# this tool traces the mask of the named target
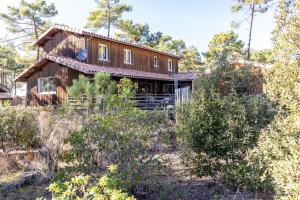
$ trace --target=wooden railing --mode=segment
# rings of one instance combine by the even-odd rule
[[[135,102],[136,106],[144,110],[153,110],[155,109],[160,110],[164,109],[169,105],[175,105],[175,95],[171,94],[151,94],[147,95],[136,95],[135,98],[132,99],[133,102]]]
[[[153,110],[158,109],[156,110],[161,110],[165,109],[168,105],[175,105],[175,95],[169,94],[160,94],[152,95],[154,94],[151,94],[147,95],[136,95],[133,99],[129,100],[132,101],[136,107],[137,107],[143,110]],[[68,102],[70,105],[75,107],[80,110],[84,109],[85,107],[82,102],[86,102],[87,98],[86,97],[82,97],[79,101],[74,98],[70,97],[68,97]],[[91,101],[95,104],[101,100],[99,99],[95,98]]]

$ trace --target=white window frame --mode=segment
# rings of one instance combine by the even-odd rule
[[[38,78],[37,88],[39,96],[40,95],[49,95],[56,94],[56,89],[57,87],[56,82],[56,78],[54,77],[41,77],[43,78]],[[41,92],[41,86],[42,88],[41,84],[41,80],[47,80],[49,79],[54,79],[55,81],[55,89],[51,91],[49,91]]]
[[[169,59],[168,60],[168,71],[173,71],[173,60]],[[171,63],[171,64],[170,65],[170,63]]]
[[[124,49],[124,63],[127,64],[132,64],[132,51],[128,49]],[[129,56],[128,58],[126,57]]]
[[[154,56],[154,67],[159,67],[159,61],[157,56]]]
[[[99,56],[98,60],[103,61],[109,61],[109,56],[108,58],[109,54],[108,52],[109,50],[108,45],[103,44],[99,44],[98,50]],[[105,57],[106,57],[105,59],[101,53],[101,48],[106,48],[106,52]]]

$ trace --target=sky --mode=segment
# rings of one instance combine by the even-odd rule
[[[175,39],[183,39],[188,46],[196,46],[200,52],[206,52],[207,46],[213,35],[217,33],[231,30],[230,25],[232,21],[239,21],[244,18],[242,14],[237,14],[231,13],[231,8],[233,0],[148,0],[123,0],[123,2],[133,5],[132,12],[124,14],[124,19],[130,19],[137,23],[148,23],[152,32],[160,31],[171,36]],[[96,5],[95,0],[48,0],[54,2],[58,11],[58,15],[53,20],[53,22],[79,28],[83,28],[90,11],[94,9]],[[274,12],[273,9],[264,14],[256,16],[254,24],[252,45],[253,49],[262,49],[272,47],[271,35],[274,25]],[[248,37],[249,23],[243,22],[239,29],[235,30],[246,44]],[[7,5],[17,5],[20,0],[0,0],[0,12],[6,11]],[[5,24],[0,20],[0,38],[8,34],[5,29]]]

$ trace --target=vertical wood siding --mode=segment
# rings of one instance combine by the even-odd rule
[[[89,36],[80,36],[80,35],[62,31],[57,33],[50,39],[44,44],[43,49],[46,53],[57,55],[61,55],[73,58],[76,58],[76,52],[78,52],[80,48],[86,48],[88,51],[87,63],[118,68],[132,69],[150,72],[163,73],[167,74],[172,72],[168,72],[168,61],[169,59],[173,60],[173,72],[178,73],[178,59],[173,57],[147,50],[120,43]],[[109,52],[109,61],[98,61],[99,55],[99,44],[104,44],[108,46]],[[132,64],[124,64],[124,49],[128,49],[132,51]],[[154,56],[158,57],[159,67],[154,67]]]
[[[56,63],[52,62],[49,62],[39,71],[30,76],[27,82],[27,105],[52,105],[63,104],[67,99],[67,87],[68,87],[72,84],[72,80],[78,78],[79,72],[60,65]],[[44,78],[47,77],[52,77],[56,78],[56,94],[54,95],[42,95],[38,94],[38,78]]]

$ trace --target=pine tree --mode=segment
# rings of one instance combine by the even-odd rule
[[[145,44],[150,33],[150,29],[148,24],[147,23],[143,24],[139,24],[139,23],[134,24],[132,20],[122,20],[121,22],[120,20],[119,28],[120,32],[116,33],[117,38],[123,39],[128,41],[131,42],[142,44]]]
[[[21,44],[16,45],[21,46],[30,44],[34,41],[38,39],[40,35],[48,29],[50,25],[50,21],[48,21],[58,13],[53,3],[47,3],[46,0],[36,0],[32,2],[27,2],[29,1],[22,0],[18,7],[8,6],[8,13],[1,13],[0,18],[6,23],[6,27],[9,32],[14,34],[15,38],[8,40],[13,41],[20,40]],[[37,59],[39,59],[39,49],[37,49]]]
[[[132,10],[132,6],[120,3],[120,0],[98,0],[97,3],[97,7],[95,10],[91,11],[89,16],[85,27],[88,28],[92,28],[96,30],[104,27],[107,31],[107,36],[110,37],[111,28],[112,26],[117,27],[118,27],[121,19],[124,12],[129,12]]]
[[[247,60],[250,60],[251,43],[253,30],[254,18],[257,12],[258,13],[266,13],[269,8],[271,4],[270,3],[274,0],[233,0],[236,2],[235,3],[232,7],[232,12],[236,13],[239,12],[244,11],[245,15],[247,15],[247,18],[246,18],[249,22],[249,34],[247,48]]]
[[[240,40],[238,39],[238,35],[231,31],[229,32],[222,32],[218,34],[215,34],[209,43],[208,48],[208,52],[204,53],[205,63],[211,69],[222,66],[227,67],[231,62],[233,60],[240,58],[243,52],[244,43]]]
[[[28,57],[22,56],[18,53],[15,47],[11,44],[6,45],[2,44],[4,45],[0,45],[0,69],[4,70],[7,74],[9,78],[8,81],[8,86],[10,90],[14,90],[15,93],[17,84],[13,81],[16,75],[23,70],[26,66],[30,66],[30,63],[32,63],[32,58]]]
[[[199,71],[203,71],[204,69],[201,60],[200,54],[197,48],[193,46],[186,48],[183,52],[183,57],[181,61],[179,63],[179,71],[182,72]]]

